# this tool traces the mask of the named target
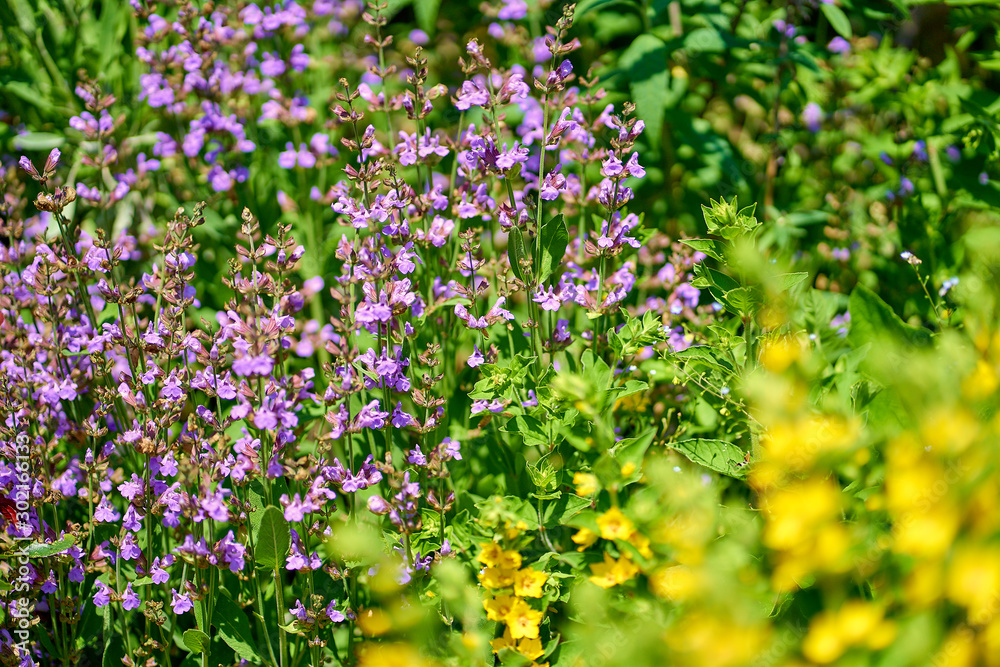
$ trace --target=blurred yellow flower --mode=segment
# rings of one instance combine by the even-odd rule
[[[359,646],[357,667],[433,667],[439,663],[422,656],[417,649],[406,643],[377,643],[369,642]]]
[[[577,551],[582,551],[596,542],[598,535],[586,528],[582,528],[571,537],[572,541],[578,545]]]
[[[576,488],[576,493],[581,496],[588,496],[595,493],[600,489],[597,477],[591,473],[577,472],[574,473],[573,482]]]
[[[634,577],[639,572],[639,568],[632,562],[627,553],[623,553],[616,561],[609,554],[605,553],[603,562],[589,565],[593,573],[589,578],[591,582],[603,588],[610,588],[625,582]]]
[[[628,540],[634,531],[635,527],[631,520],[622,513],[618,507],[613,507],[596,519],[600,531],[600,535],[603,539],[610,540],[620,539],[621,540]]]

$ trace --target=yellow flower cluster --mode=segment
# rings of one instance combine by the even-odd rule
[[[535,609],[524,598],[541,598],[548,574],[529,567],[522,567],[522,555],[517,551],[504,549],[495,542],[482,543],[478,561],[485,566],[478,578],[487,592],[483,604],[488,619],[506,625],[503,636],[491,641],[494,654],[509,648],[533,662],[544,654],[539,631],[539,626],[544,616],[544,611]],[[545,667],[546,663],[537,667]]]
[[[873,650],[885,648],[892,642],[896,635],[896,627],[894,623],[884,619],[884,610],[877,604],[859,600],[851,600],[835,611],[823,611],[816,615],[811,622],[809,632],[802,645],[803,654],[811,661],[818,664],[828,664],[839,658],[847,649],[856,646],[863,646]]]
[[[649,538],[637,530],[633,522],[617,507],[613,507],[597,518],[598,534],[587,528],[580,529],[572,538],[573,542],[579,545],[577,550],[582,551],[595,543],[599,537],[606,540],[626,542],[634,547],[642,557],[648,559],[653,557]],[[603,588],[610,588],[630,580],[640,572],[639,568],[633,561],[628,551],[622,551],[618,559],[614,559],[605,551],[603,562],[589,565],[593,574],[588,578],[591,582]]]

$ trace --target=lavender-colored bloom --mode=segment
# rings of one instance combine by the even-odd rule
[[[821,125],[824,115],[822,108],[816,102],[811,102],[807,104],[802,113],[802,120],[810,132],[816,133],[821,129]]]
[[[367,502],[367,506],[370,511],[377,515],[383,515],[388,513],[391,508],[389,504],[385,499],[378,495],[371,495]]]
[[[376,399],[364,406],[357,416],[357,424],[359,428],[381,429],[385,424],[385,419],[390,416],[390,412],[384,412],[379,410],[380,401]]]
[[[409,34],[409,39],[416,44],[420,46],[426,45],[430,40],[429,36],[423,31],[419,29],[413,29]]]
[[[96,583],[95,592],[93,598],[94,605],[99,608],[107,606],[110,602],[110,588],[102,581],[98,580]]]
[[[980,173],[978,177],[978,181],[980,185],[984,186],[988,184],[990,179],[988,173],[984,171]]]
[[[161,567],[161,563],[159,558],[155,558],[150,571],[150,575],[153,583],[160,584],[166,583],[169,579],[169,573]]]
[[[141,550],[136,543],[131,533],[126,533],[121,542],[120,547],[120,554],[123,559],[127,561],[138,559],[141,555]]]
[[[193,604],[190,597],[187,593],[178,594],[177,590],[172,588],[171,591],[172,599],[171,603],[172,609],[175,614],[183,614],[193,609]]]
[[[102,496],[102,498],[95,510],[94,518],[96,522],[102,523],[111,522],[116,522],[120,517],[120,515],[106,496]]]
[[[440,444],[439,448],[442,453],[442,458],[445,460],[461,460],[462,458],[460,450],[461,445],[461,441],[454,440],[450,437],[445,437]]]
[[[18,162],[19,166],[33,178],[40,181],[41,176],[29,158],[22,155]]]
[[[122,601],[122,607],[126,610],[132,610],[138,608],[141,604],[141,600],[137,594],[133,591],[131,582],[129,583],[123,596]]]
[[[926,146],[926,142],[922,140],[919,140],[914,144],[912,156],[918,161],[923,162],[927,161],[928,157]]]
[[[343,613],[336,609],[337,600],[331,600],[325,611],[326,616],[334,623],[339,623],[345,621],[346,617]]]
[[[507,20],[511,21],[523,19],[527,16],[528,7],[524,0],[503,0],[503,5],[498,14],[498,18],[502,20]]]
[[[460,110],[467,110],[474,106],[484,106],[489,103],[489,93],[484,86],[476,81],[466,80],[459,91],[455,103],[455,107]]]
[[[479,349],[478,346],[474,346],[474,351],[472,355],[468,358],[467,363],[468,366],[473,368],[477,367],[485,362],[485,359]]]
[[[911,195],[915,192],[915,187],[912,181],[906,177],[901,177],[900,182],[900,187],[898,192],[899,196],[904,197]]]
[[[841,36],[837,36],[830,41],[827,47],[830,52],[836,54],[845,55],[850,52],[851,47],[849,42]]]

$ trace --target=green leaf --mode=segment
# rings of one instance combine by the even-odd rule
[[[11,7],[17,19],[21,31],[26,35],[31,35],[35,34],[37,25],[35,19],[35,11],[28,0],[11,0]]]
[[[276,569],[282,566],[290,546],[290,532],[288,524],[284,518],[281,510],[273,506],[269,506],[263,512],[256,537],[256,543],[255,556],[257,564],[265,568]]]
[[[737,287],[726,292],[723,296],[723,300],[730,308],[741,316],[748,316],[754,314],[762,304],[762,300],[758,291],[748,287]]]
[[[680,242],[718,261],[724,261],[722,255],[718,250],[716,241],[709,239],[681,239]]]
[[[575,516],[591,505],[591,499],[582,497],[571,493],[561,495],[555,502],[543,503],[543,525],[548,528],[565,525]]]
[[[746,473],[746,467],[742,465],[745,454],[743,450],[731,443],[720,440],[699,438],[673,443],[668,446],[682,454],[692,462],[724,475],[741,479]]]
[[[45,558],[64,551],[75,543],[75,538],[71,534],[56,542],[49,543],[33,542],[22,550],[23,554],[30,558]]]
[[[550,219],[543,226],[541,232],[541,256],[535,260],[538,264],[535,268],[538,284],[543,284],[563,260],[568,242],[568,231],[563,215],[559,214]]]
[[[835,31],[841,36],[846,39],[852,38],[853,34],[850,21],[842,9],[833,4],[822,3],[820,6],[823,13]]]
[[[442,0],[414,0],[414,12],[418,26],[425,32],[432,36],[435,29],[440,6]]]
[[[574,11],[574,19],[578,19],[590,12],[600,9],[604,9],[616,5],[626,5],[641,13],[642,8],[638,3],[633,0],[584,0],[577,4]]]
[[[684,49],[691,53],[721,53],[726,51],[728,47],[724,36],[717,29],[711,28],[697,28],[684,36]]]
[[[776,277],[780,291],[786,291],[808,278],[809,274],[808,272],[796,272],[794,273],[790,273],[780,274]]]
[[[524,274],[521,262],[527,258],[523,234],[518,227],[512,227],[509,237],[509,242],[510,264],[515,277],[519,280],[527,285],[529,281]]]
[[[889,305],[864,285],[858,284],[851,293],[849,301],[849,309],[851,320],[848,341],[856,348],[870,342],[877,343],[888,337],[897,343],[904,343],[914,346],[922,346],[930,344],[931,338],[929,331],[908,325],[895,313]]]
[[[646,123],[645,132],[652,147],[659,147],[669,88],[669,79],[667,63],[667,48],[662,40],[652,34],[643,34],[638,36],[620,57],[620,65],[627,75],[632,99],[636,105],[637,115]]]
[[[44,132],[31,132],[18,136],[13,140],[13,144],[16,150],[23,151],[49,151],[54,148],[62,146],[66,140],[64,136],[52,133]],[[39,167],[42,165],[35,165]]]
[[[258,651],[251,630],[249,620],[243,610],[237,606],[226,589],[220,589],[220,594],[217,598],[213,616],[213,621],[226,644],[241,658],[259,663],[263,661],[262,657]]]
[[[188,650],[194,653],[209,653],[210,637],[205,633],[196,629],[188,629],[183,634],[183,640],[185,645]]]
[[[551,439],[547,434],[544,425],[536,418],[529,415],[518,415],[509,420],[503,430],[506,432],[515,432],[521,435],[524,440],[524,444],[528,446],[541,446],[551,444]]]

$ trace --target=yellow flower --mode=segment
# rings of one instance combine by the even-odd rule
[[[600,530],[600,535],[603,539],[612,540],[616,539],[627,540],[631,536],[635,529],[634,525],[631,520],[627,517],[616,507],[611,508],[596,520]]]
[[[996,602],[1000,597],[1000,548],[993,546],[963,545],[958,547],[948,569],[946,587],[948,597],[954,602],[967,608],[967,615],[971,625],[984,625],[996,615]]]
[[[621,557],[616,561],[609,554],[605,553],[603,563],[590,564],[593,575],[588,578],[593,583],[605,589],[621,584],[635,576],[640,569],[630,560],[627,553],[623,553]]]
[[[575,472],[573,482],[576,487],[577,494],[581,496],[588,496],[595,493],[600,489],[597,477],[591,473]]]
[[[498,543],[492,542],[480,544],[481,550],[477,558],[477,560],[488,567],[492,567],[496,566],[503,556],[503,551]]]
[[[548,578],[547,574],[543,572],[535,570],[529,567],[515,572],[514,577],[514,591],[516,596],[525,597],[538,598],[542,597],[542,587]]]
[[[487,618],[492,621],[505,621],[517,599],[510,595],[500,595],[483,601],[483,606],[487,613]]]
[[[523,639],[518,643],[516,648],[517,652],[532,661],[542,656],[544,652],[540,639],[536,637]]]
[[[650,577],[650,590],[659,597],[677,602],[681,602],[690,599],[702,586],[701,577],[690,567],[683,565],[678,565],[659,570]]]
[[[772,372],[781,373],[799,358],[803,350],[803,346],[799,340],[790,336],[777,336],[765,340],[760,353],[760,360],[763,366]]]
[[[361,646],[358,652],[359,658],[358,667],[431,667],[438,664],[425,658],[412,646],[402,643],[366,643]]]
[[[802,645],[803,654],[815,663],[826,664],[834,661],[849,648],[863,644],[874,650],[885,648],[895,637],[896,629],[894,624],[883,619],[883,609],[879,605],[859,600],[853,600],[846,603],[836,612],[826,611],[819,613],[812,621],[809,633]]]
[[[506,588],[512,586],[514,581],[514,570],[509,568],[488,567],[479,577],[480,581],[484,587],[491,589]]]
[[[773,549],[791,549],[812,538],[825,522],[838,517],[841,505],[841,492],[839,486],[827,479],[814,478],[787,486],[767,495],[764,500],[763,507],[767,523],[763,536],[764,544]]]
[[[498,567],[506,569],[516,569],[520,568],[522,562],[522,558],[520,553],[516,551],[504,551],[501,558],[497,562]]]
[[[637,531],[634,531],[628,540],[631,545],[635,547],[642,557],[649,559],[653,558],[653,553],[650,547],[650,539],[644,535]]]
[[[533,639],[539,637],[539,625],[543,616],[543,612],[535,610],[522,600],[518,599],[514,604],[506,619],[507,626],[513,639]]]
[[[803,655],[811,661],[820,664],[828,664],[840,657],[847,648],[838,630],[835,616],[829,612],[821,612],[811,621],[809,633],[803,642],[802,647]]]
[[[392,620],[389,615],[377,608],[360,611],[357,617],[357,624],[362,631],[367,636],[377,636],[387,633],[392,627]]]
[[[578,545],[577,551],[582,551],[596,542],[597,538],[596,534],[586,528],[582,528],[571,537],[572,541]]]
[[[491,640],[492,653],[497,653],[504,649],[516,649],[516,644],[512,636],[509,628],[505,628],[504,636]]]

